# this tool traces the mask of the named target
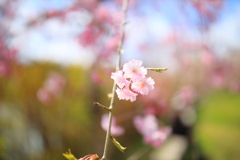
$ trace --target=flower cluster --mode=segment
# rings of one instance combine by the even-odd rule
[[[142,61],[133,59],[123,65],[123,69],[112,73],[111,77],[119,87],[115,90],[117,94],[119,99],[128,100],[132,101],[131,102],[135,101],[138,94],[147,95],[150,91],[154,89],[154,84],[155,84],[154,80],[150,77],[146,77],[147,71],[147,69],[142,66]]]
[[[138,131],[139,132],[140,132],[143,137],[143,139],[144,143],[149,144],[154,147],[159,147],[167,138],[171,132],[171,129],[168,127],[159,127],[157,118],[153,115],[149,115],[151,114],[147,115],[143,116],[145,117],[137,116],[134,119],[134,125]]]

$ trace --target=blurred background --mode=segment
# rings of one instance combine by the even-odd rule
[[[170,69],[163,73],[148,73],[155,81],[155,88],[149,95],[140,97],[134,102],[116,100],[114,111],[116,125],[120,128],[121,132],[117,138],[123,146],[127,147],[126,153],[122,154],[110,143],[109,159],[120,160],[182,160],[240,160],[240,154],[240,43],[240,2],[235,0],[130,0],[127,20],[123,59],[122,64],[132,59],[141,59],[145,67],[165,67]],[[117,45],[119,41],[119,36],[122,0],[0,0],[0,160],[35,160],[66,159],[61,155],[70,148],[73,154],[78,158],[82,157],[87,154],[95,154],[102,155],[105,136],[102,117],[107,112],[93,105],[94,101],[108,106],[109,100],[108,95],[111,91],[113,82],[110,78],[111,72],[115,71]],[[157,117],[159,127],[171,127],[171,133],[166,140],[157,146],[146,144],[141,134],[133,122],[135,117],[149,115]]]

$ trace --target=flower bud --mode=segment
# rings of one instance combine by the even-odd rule
[[[88,155],[87,155],[79,159],[80,160],[100,160],[98,155],[96,154],[90,154]]]

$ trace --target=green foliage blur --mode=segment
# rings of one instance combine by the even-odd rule
[[[214,93],[205,100],[201,105],[199,109],[198,120],[196,124],[195,130],[195,134],[196,141],[200,147],[210,160],[228,160],[226,159],[236,160],[240,159],[240,150],[239,146],[240,142],[240,94],[233,94],[226,91],[222,91],[220,92]]]
[[[13,160],[20,160],[24,159],[31,160],[39,160],[66,159],[63,155],[69,148],[76,158],[82,157],[87,154],[95,154],[102,155],[106,133],[101,127],[101,116],[108,112],[101,108],[93,105],[94,102],[100,102],[108,106],[110,100],[107,95],[111,92],[113,81],[109,78],[103,78],[102,82],[97,84],[92,81],[91,75],[92,71],[84,69],[78,66],[64,66],[48,62],[37,62],[25,65],[13,61],[11,73],[7,76],[0,77],[0,155],[0,159]],[[127,131],[124,136],[118,137],[122,144],[130,147],[125,154],[121,153],[118,149],[114,147],[114,144],[110,144],[110,157],[114,157],[115,160],[126,158],[143,145],[141,136],[137,133],[132,123],[132,117],[133,103],[117,101],[118,108],[113,112],[126,120],[121,123]],[[51,97],[51,102],[46,104],[40,101],[37,95],[39,89],[43,87],[44,83],[52,72],[58,73],[65,79],[66,83],[61,92],[57,97]],[[99,70],[100,77],[110,77],[110,72],[103,72]]]
[[[93,92],[98,92],[97,87],[90,83],[89,73],[76,66],[64,67],[49,63],[36,63],[26,66],[16,63],[14,63],[11,75],[0,78],[0,130],[0,159],[40,159],[64,159],[61,154],[69,148],[79,157],[90,150],[99,147],[98,140],[94,140],[93,136],[96,137],[103,136],[104,132],[100,128],[99,115],[100,111],[93,106],[94,97],[92,96]],[[39,101],[37,94],[38,89],[42,87],[44,81],[52,70],[59,73],[66,79],[66,84],[63,89],[63,92],[49,104],[45,104]]]
[[[96,84],[92,81],[92,69],[83,69],[78,66],[61,66],[56,64],[40,62],[27,65],[20,64],[16,62],[12,64],[12,70],[9,75],[0,77],[0,159],[7,160],[20,160],[24,159],[33,160],[40,160],[65,159],[62,154],[70,149],[74,156],[78,158],[88,154],[95,154],[102,155],[105,138],[105,133],[100,124],[102,115],[107,112],[101,108],[93,105],[93,102],[100,102],[107,106],[109,103],[108,94],[110,93],[113,81],[109,78],[111,72],[104,72],[100,67],[97,71],[99,76],[103,77],[101,83]],[[197,119],[192,127],[193,131],[193,141],[195,148],[191,148],[191,156],[198,153],[202,154],[211,160],[224,160],[229,158],[232,160],[238,160],[240,151],[239,147],[240,123],[239,115],[240,111],[240,97],[239,93],[231,93],[222,89],[211,92],[205,92],[202,97],[198,99],[194,107],[196,109]],[[132,118],[136,115],[143,114],[140,108],[145,106],[138,100],[133,103],[117,100],[114,112],[118,119],[119,124],[125,128],[125,135],[116,138],[122,145],[127,147],[126,152],[122,153],[110,143],[110,147],[109,158],[116,160],[126,159],[136,152],[140,151],[145,147],[150,148],[144,144],[141,136],[136,131],[132,123]],[[61,92],[48,103],[44,103],[39,100],[37,93],[52,72],[57,73],[63,77],[66,82]],[[165,93],[160,96],[170,97],[173,96],[177,87],[173,85],[177,79],[165,74],[163,77],[162,74],[157,73],[152,76],[156,81],[156,88],[160,88]],[[174,110],[170,108],[159,118],[167,124],[171,125]],[[149,159],[150,152],[157,149],[150,149],[141,156],[140,160]],[[190,159],[186,155],[184,159]]]

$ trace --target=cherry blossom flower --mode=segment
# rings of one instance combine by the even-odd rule
[[[137,94],[131,91],[130,91],[128,86],[126,86],[122,89],[118,89],[120,88],[116,89],[116,93],[117,93],[119,99],[122,100],[130,100],[132,102],[136,100],[136,98]]]
[[[150,91],[154,89],[154,87],[155,81],[150,77],[146,78],[141,79],[141,81],[137,81],[132,83],[131,88],[135,91],[143,95],[147,95],[149,92]]]
[[[127,78],[131,78],[132,81],[139,81],[139,79],[144,78],[147,73],[147,69],[145,69],[142,65],[142,61],[133,59],[133,60],[130,61],[124,64],[123,67],[124,76]]]
[[[112,73],[111,77],[117,84],[121,89],[125,86],[129,86],[130,82],[130,81],[127,80],[123,75],[123,71],[120,70],[115,73]]]
[[[123,128],[119,126],[117,126],[116,121],[117,120],[113,117],[112,121],[111,130],[111,134],[114,136],[119,136],[124,134],[124,128]],[[108,116],[109,115],[105,114],[102,116],[101,123],[101,127],[106,131],[107,131],[109,122]]]
[[[147,71],[147,69],[142,66],[142,61],[133,59],[123,65],[123,69],[112,73],[111,77],[119,87],[116,90],[117,95],[120,100],[130,100],[131,102],[135,101],[138,94],[147,95],[150,91],[154,89],[154,84],[155,84],[154,80],[150,77],[146,77]]]

